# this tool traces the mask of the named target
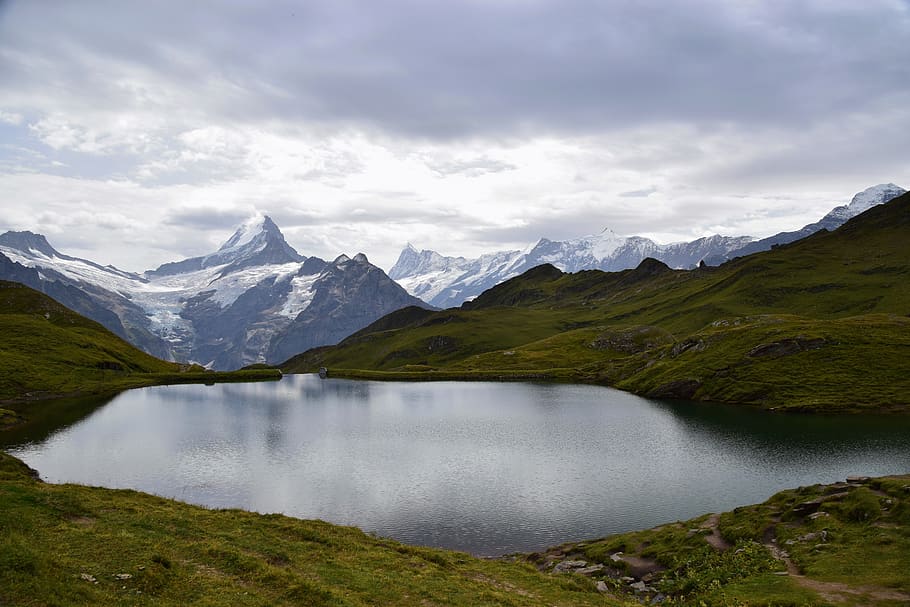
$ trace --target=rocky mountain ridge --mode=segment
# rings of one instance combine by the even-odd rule
[[[426,304],[408,294],[362,254],[350,258],[343,254],[331,262],[301,255],[287,243],[279,228],[268,216],[258,215],[241,225],[225,243],[212,254],[169,263],[139,275],[56,252],[44,236],[28,232],[10,232],[0,235],[0,278],[17,281],[48,294],[103,325],[140,348],[159,357],[182,362],[195,362],[217,369],[231,369],[258,362],[278,362],[307,348],[334,343],[382,316],[401,307]]]
[[[408,292],[434,306],[445,308],[458,306],[486,290],[541,264],[549,263],[566,272],[589,270],[617,271],[634,268],[646,258],[656,259],[675,269],[691,269],[703,262],[709,265],[718,265],[727,260],[761,251],[806,237],[822,229],[833,230],[851,218],[874,206],[888,201],[904,193],[904,189],[889,183],[871,187],[855,195],[850,204],[836,207],[818,222],[805,226],[799,231],[782,233],[758,241],[748,236],[735,237],[715,235],[686,242],[662,245],[641,236],[622,237],[605,228],[600,234],[564,241],[554,241],[544,238],[523,251],[517,250],[488,253],[476,259],[443,256],[432,250],[418,250],[409,243],[401,253],[396,263],[389,271],[389,276],[401,284]]]

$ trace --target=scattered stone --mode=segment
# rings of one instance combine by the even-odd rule
[[[846,478],[846,482],[852,484],[865,484],[867,483],[872,479],[868,476],[850,476]]]
[[[783,576],[787,576],[790,574],[786,571],[776,571],[772,573],[774,574],[773,575]]]
[[[97,583],[97,582],[96,578],[92,575],[87,573],[80,573],[80,578],[85,581],[92,583]]]
[[[639,581],[629,585],[636,592],[655,592],[655,589],[647,585],[643,581]]]
[[[595,573],[598,573],[604,570],[604,565],[600,564],[596,564],[591,566],[575,570],[575,572],[582,575],[589,576]]]
[[[629,584],[633,583],[635,582],[635,578],[628,576],[624,576],[620,578],[622,582]]]
[[[126,573],[121,573],[117,574],[114,574],[114,577],[119,580],[127,580],[133,578],[132,574]]]
[[[621,552],[616,552],[618,553],[611,554],[610,557],[613,562],[620,562],[623,560],[622,557],[623,553]]]
[[[827,512],[823,511],[817,511],[817,512],[810,514],[808,518],[811,520],[815,520],[819,518],[828,517],[830,516]]]
[[[554,572],[558,573],[563,572],[575,570],[583,568],[587,566],[587,562],[582,560],[567,560],[557,564],[554,569]]]
[[[796,544],[797,542],[796,540],[790,539],[785,541],[785,544],[791,546]]]
[[[666,600],[666,596],[662,593],[658,593],[650,600],[651,604],[659,604],[665,601]]]
[[[596,584],[596,588],[598,592],[605,593],[609,592],[609,588],[605,581],[601,580],[599,580]]]

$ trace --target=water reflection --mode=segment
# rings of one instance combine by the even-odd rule
[[[48,480],[134,488],[217,507],[239,507],[348,524],[413,543],[450,547],[485,554],[536,549],[564,541],[641,528],[762,500],[779,489],[857,474],[897,473],[910,469],[910,424],[902,418],[839,418],[782,416],[729,407],[654,402],[605,388],[589,386],[475,383],[373,383],[293,375],[275,383],[161,387],[131,391],[61,432],[35,439],[13,450]]]

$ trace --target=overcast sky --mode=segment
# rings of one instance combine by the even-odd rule
[[[910,189],[910,0],[342,0],[296,1],[0,0],[0,228],[42,232],[59,251],[137,271],[216,249],[242,220],[258,210],[270,214],[299,253],[327,258],[361,252],[387,270],[407,242],[453,256],[524,247],[542,237],[562,239],[594,234],[606,227],[621,235],[645,235],[665,243],[713,234],[762,236],[807,224],[868,186],[888,181]]]

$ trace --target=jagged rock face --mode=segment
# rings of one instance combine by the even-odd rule
[[[457,257],[445,257],[431,250],[418,251],[410,244],[404,249],[389,274],[410,293],[437,307],[445,308],[458,306],[483,292],[540,264],[549,263],[566,272],[594,269],[606,271],[619,271],[636,267],[646,258],[656,259],[675,269],[693,269],[701,264],[716,265],[731,258],[769,249],[774,245],[795,241],[823,229],[833,230],[851,218],[874,206],[888,201],[903,193],[903,189],[893,184],[882,184],[858,193],[849,204],[835,208],[818,222],[794,232],[783,233],[758,241],[748,236],[732,237],[716,235],[687,242],[662,245],[640,236],[622,237],[607,229],[600,234],[567,241],[552,241],[544,238],[527,251],[505,251],[486,255],[474,260]]]
[[[378,268],[369,263],[364,254],[359,254],[352,259],[342,256],[326,266],[321,274],[310,305],[297,316],[284,331],[275,334],[269,348],[268,359],[281,362],[300,352],[316,346],[337,343],[349,335],[391,312],[409,305],[423,305],[423,301],[408,295],[406,304],[402,304],[403,289]]]
[[[43,236],[25,232],[9,232],[0,237],[0,278],[24,282],[105,326],[137,346],[157,356],[183,362],[196,362],[218,369],[232,369],[256,362],[279,362],[310,347],[333,344],[389,312],[424,302],[412,297],[360,254],[353,259],[342,256],[330,265],[320,258],[300,256],[285,240],[278,227],[268,217],[258,216],[245,223],[213,254],[165,264],[140,276],[58,253]]]

